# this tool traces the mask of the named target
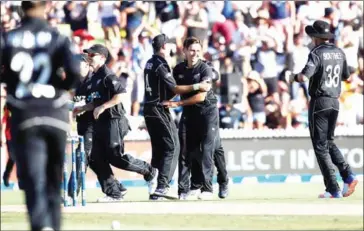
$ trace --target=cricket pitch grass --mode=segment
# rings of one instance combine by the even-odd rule
[[[112,221],[119,221],[121,230],[263,230],[363,230],[363,186],[361,181],[355,193],[350,198],[336,199],[318,199],[317,195],[323,191],[323,184],[313,183],[259,184],[253,184],[231,185],[229,198],[222,200],[217,197],[217,189],[214,201],[168,201],[148,202],[147,188],[129,188],[124,202],[112,203],[96,203],[97,198],[103,196],[100,189],[91,189],[87,191],[87,203],[85,207],[80,206],[63,208],[63,217],[62,230],[110,230]],[[1,191],[1,230],[29,230],[28,222],[25,210],[23,195],[22,191]]]

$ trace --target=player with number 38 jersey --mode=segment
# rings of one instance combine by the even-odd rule
[[[342,50],[329,42],[329,40],[334,38],[334,34],[331,33],[329,24],[325,21],[317,20],[312,25],[306,26],[305,31],[311,38],[316,47],[310,52],[307,63],[303,70],[298,74],[290,76],[290,82],[301,82],[309,80],[309,94],[311,97],[309,107],[309,127],[311,139],[317,160],[324,179],[325,188],[325,192],[319,195],[319,198],[336,198],[347,197],[352,195],[358,182],[350,166],[345,160],[340,150],[336,145],[334,141],[334,135],[340,108],[338,99],[341,92],[341,81],[347,80],[350,76],[345,55]],[[341,191],[336,179],[335,169],[335,165],[338,169],[341,177],[344,182],[344,187]]]
[[[325,97],[338,98],[341,92],[341,81],[348,79],[350,74],[349,73],[346,59],[345,54],[341,49],[337,48],[334,44],[328,43],[324,43],[317,46],[310,52],[307,64],[304,68],[301,73],[309,78],[309,92],[310,96],[314,98],[327,96]]]
[[[5,34],[1,39],[0,64],[5,69],[0,80],[7,85],[7,103],[12,114],[11,123],[11,135],[14,140],[15,154],[15,161],[25,194],[31,230],[60,230],[61,216],[61,211],[60,207],[61,197],[59,188],[61,184],[64,156],[67,139],[67,133],[70,129],[67,104],[69,97],[68,91],[80,80],[79,63],[72,51],[70,41],[55,29],[49,26],[44,18],[46,1],[22,1],[21,7],[25,15],[21,26]]]

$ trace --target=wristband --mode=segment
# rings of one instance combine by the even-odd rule
[[[193,89],[194,91],[199,90],[200,86],[200,84],[193,84]]]

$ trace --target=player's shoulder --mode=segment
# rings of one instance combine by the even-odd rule
[[[198,66],[201,72],[206,71],[204,70],[210,69],[212,68],[212,64],[211,66],[206,62],[208,61],[202,60],[201,60]]]

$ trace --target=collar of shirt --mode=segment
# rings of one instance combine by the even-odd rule
[[[165,58],[159,55],[155,54],[154,53],[153,57],[157,58],[163,61],[163,62],[168,64]]]
[[[25,16],[22,20],[22,24],[27,24],[42,25],[48,26],[48,22],[44,19],[39,18],[35,17]]]
[[[187,60],[183,61],[185,62],[185,68],[187,69],[191,69],[196,68],[200,63],[201,65],[202,60],[200,58],[197,63],[190,68],[189,66],[188,68],[188,64]]]
[[[106,66],[106,64],[105,64],[101,66],[97,71],[93,73],[94,76],[98,76],[102,77],[100,76],[104,77],[108,74],[108,70]]]

